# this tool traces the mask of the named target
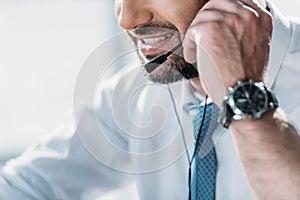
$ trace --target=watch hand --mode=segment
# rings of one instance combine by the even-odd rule
[[[246,97],[250,104],[252,103],[251,99],[250,98],[249,92],[244,88],[246,87],[242,87],[244,91]]]
[[[248,100],[244,98],[242,99],[238,99],[238,103],[247,103],[248,101]]]

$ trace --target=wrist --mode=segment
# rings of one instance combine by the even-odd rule
[[[265,87],[262,82],[254,82],[250,80],[246,82],[239,81],[235,87],[229,89],[228,94],[224,97],[223,102],[221,108],[221,112],[220,116],[219,121],[225,128],[228,128],[231,123],[236,121],[240,121],[242,120],[246,123],[251,125],[251,124],[255,123],[255,119],[260,119],[266,114],[270,111],[268,115],[272,115],[272,109],[278,107],[278,103],[277,99],[273,93]]]
[[[251,187],[259,194],[262,188],[258,183],[267,187],[263,187],[264,192],[270,191],[277,191],[280,193],[273,193],[277,196],[289,196],[285,194],[279,189],[285,186],[289,189],[290,194],[297,194],[300,181],[299,177],[300,157],[300,143],[299,136],[295,129],[289,124],[283,111],[279,108],[272,108],[259,119],[248,119],[232,122],[229,126],[235,146],[243,167],[246,176]],[[262,200],[266,198],[258,198]],[[282,180],[279,183],[278,180]]]
[[[261,118],[257,119],[246,118],[241,120],[232,121],[232,123],[230,123],[229,128],[232,131],[240,133],[252,133],[261,132],[261,130],[266,128],[270,126],[273,127],[279,123],[279,119],[277,119],[276,115],[278,108],[272,108],[262,115]]]

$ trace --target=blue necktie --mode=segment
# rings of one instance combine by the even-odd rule
[[[204,106],[197,107],[197,114],[193,120],[195,139],[195,154],[193,162],[194,164],[194,168],[191,183],[191,200],[215,200],[215,190],[216,168],[216,159],[214,145],[212,139],[212,132],[214,127],[216,126],[219,113],[218,107],[213,103],[209,103],[206,107],[205,117],[203,123],[201,132],[198,134],[201,123],[203,118],[204,112]],[[197,144],[198,137],[200,137]]]

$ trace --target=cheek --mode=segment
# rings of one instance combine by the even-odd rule
[[[161,15],[170,23],[176,26],[180,33],[185,34],[191,23],[201,7],[200,3],[193,2],[187,1],[183,1],[181,0],[181,3],[177,3],[176,6],[164,6],[169,8],[167,9],[160,9],[162,10]],[[170,4],[169,5],[173,5],[171,4]]]

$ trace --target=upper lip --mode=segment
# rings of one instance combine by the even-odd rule
[[[136,34],[132,32],[129,33],[135,38],[139,40],[147,39],[149,38],[153,38],[162,37],[172,33],[173,35],[172,31],[167,31],[169,32],[162,32],[154,34],[146,34],[142,35]]]

